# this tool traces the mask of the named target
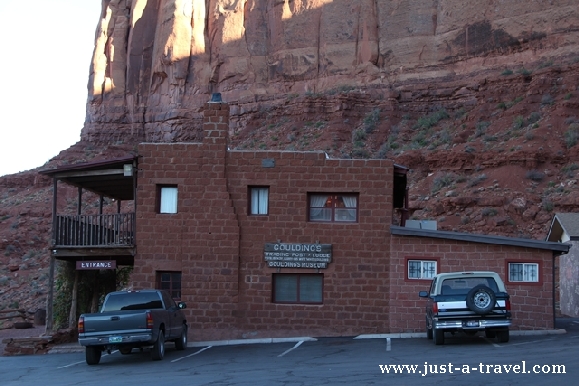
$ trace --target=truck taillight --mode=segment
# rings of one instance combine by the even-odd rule
[[[152,315],[150,311],[149,310],[146,314],[146,328],[148,329],[152,329],[154,326],[153,319]]]
[[[432,310],[434,314],[438,313],[438,309],[437,302],[434,302],[432,308]]]
[[[78,333],[84,333],[84,318],[85,317],[81,316],[78,321],[77,327],[78,329]]]
[[[511,305],[510,300],[506,300],[505,303],[505,308],[507,311],[511,311]]]

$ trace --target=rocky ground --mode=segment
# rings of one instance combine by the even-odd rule
[[[456,77],[429,82],[415,82],[369,87],[337,86],[324,92],[280,95],[247,105],[232,105],[232,119],[238,128],[231,131],[231,149],[325,150],[333,158],[388,158],[409,168],[409,205],[414,219],[437,220],[438,229],[539,239],[545,239],[554,212],[576,212],[579,202],[577,179],[579,163],[579,57],[564,57],[536,63],[531,66],[506,68],[500,72],[474,74],[466,78]],[[23,308],[31,313],[45,307],[48,281],[48,259],[52,206],[52,182],[32,170],[0,178],[0,309]],[[80,142],[39,168],[122,156],[134,151],[134,144],[98,145]],[[76,189],[59,185],[59,212],[76,210]],[[10,327],[9,322],[0,323],[0,329]]]

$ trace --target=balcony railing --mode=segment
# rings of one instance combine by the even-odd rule
[[[82,215],[57,215],[54,227],[54,246],[71,246],[75,247],[90,246],[99,247],[116,246],[134,246],[135,213],[124,213],[122,214]]]

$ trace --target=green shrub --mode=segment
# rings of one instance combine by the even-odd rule
[[[431,187],[431,192],[434,193],[438,192],[441,189],[452,185],[456,179],[456,175],[452,173],[445,173],[443,174],[438,176],[434,178],[432,189]]]
[[[353,141],[358,141],[365,140],[367,135],[365,131],[361,129],[360,129],[353,132]]]
[[[575,128],[570,128],[569,130],[564,133],[565,142],[567,146],[567,148],[570,148],[576,145],[578,141],[579,137],[579,135],[578,130],[574,129]]]
[[[436,125],[440,121],[449,117],[449,116],[445,109],[441,109],[418,119],[416,124],[412,126],[415,129],[419,128],[428,129]]]
[[[502,71],[501,75],[506,76],[514,74],[512,70],[507,68],[508,69],[503,70],[503,73]]]
[[[524,125],[524,121],[525,123],[523,116],[520,116],[520,115],[516,117],[515,118],[513,122],[513,128],[516,130],[521,129]]]
[[[485,174],[480,174],[480,175],[472,177],[467,183],[466,187],[473,187],[478,185],[482,182],[487,178]]]
[[[554,101],[553,97],[549,94],[545,94],[542,96],[541,103],[543,105],[551,105],[555,102]]]
[[[497,210],[494,208],[483,208],[481,212],[481,214],[485,217],[494,216],[498,214]]]
[[[480,121],[475,124],[475,135],[474,133],[475,138],[477,138],[485,134],[487,129],[490,125],[490,122],[486,121]]]
[[[545,176],[542,172],[535,170],[530,170],[526,172],[526,178],[536,182],[539,182],[543,180]]]
[[[364,131],[368,134],[371,134],[375,129],[380,120],[380,110],[379,108],[375,108],[364,117],[363,122],[363,127]]]

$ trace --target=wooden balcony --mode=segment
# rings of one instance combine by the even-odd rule
[[[118,214],[74,215],[56,215],[54,224],[53,243],[51,248],[53,256],[62,260],[111,259],[116,261],[120,265],[132,265],[134,261],[135,245],[135,213],[120,213]]]
[[[54,226],[54,248],[71,247],[134,247],[135,219],[135,213],[121,213],[119,214],[77,215],[57,215]]]

